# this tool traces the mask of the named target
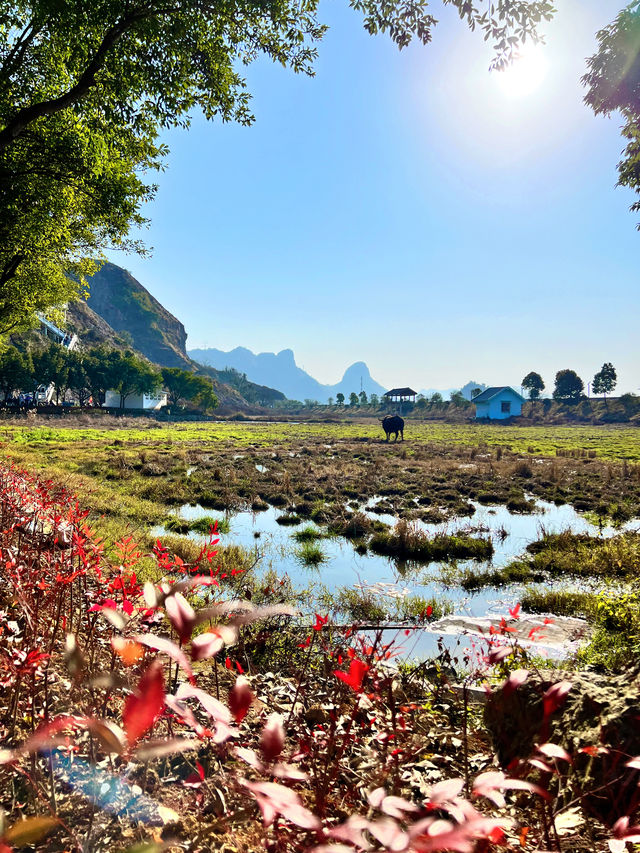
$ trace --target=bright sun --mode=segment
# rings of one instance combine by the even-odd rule
[[[539,88],[547,74],[547,60],[541,49],[537,47],[525,47],[509,66],[502,70],[494,73],[499,86],[506,95],[511,98],[518,98],[529,95]]]

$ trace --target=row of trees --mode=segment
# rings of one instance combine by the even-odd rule
[[[372,393],[369,398],[367,394],[363,389],[358,395],[356,392],[351,392],[349,396],[349,404],[351,407],[368,405],[376,407],[380,404],[378,394]],[[339,406],[343,406],[345,403],[345,394],[341,392],[336,394],[335,402]],[[333,397],[328,398],[328,403],[331,407],[334,403]]]
[[[159,370],[153,365],[130,350],[122,351],[101,346],[84,351],[66,349],[52,342],[49,347],[31,352],[23,352],[14,347],[7,347],[0,355],[0,390],[4,395],[5,402],[17,392],[35,392],[38,386],[53,386],[56,405],[64,402],[68,394],[72,395],[81,407],[92,401],[94,405],[103,405],[108,390],[115,391],[119,396],[119,407],[124,408],[128,397],[148,394],[163,388],[167,391],[169,403],[175,406],[191,401],[206,411],[215,408],[218,401],[210,379],[178,368],[163,368]]]
[[[584,382],[574,370],[566,369],[557,372],[555,379],[555,387],[552,395],[555,400],[572,402],[580,400],[584,394]],[[595,395],[603,395],[606,402],[606,396],[614,391],[617,383],[617,373],[612,363],[604,363],[601,369],[595,375],[591,384],[591,389]],[[522,381],[522,386],[528,393],[531,400],[537,400],[546,386],[540,374],[532,371],[526,375]]]

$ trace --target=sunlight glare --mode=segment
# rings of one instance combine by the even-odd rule
[[[503,70],[494,72],[499,86],[505,95],[511,98],[520,98],[531,94],[540,87],[546,76],[548,63],[541,47],[526,47],[512,63]]]

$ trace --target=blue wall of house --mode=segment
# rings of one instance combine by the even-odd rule
[[[488,418],[494,420],[505,419],[521,415],[522,407],[522,402],[518,395],[510,391],[503,391],[489,401],[476,404],[476,419],[483,418]],[[510,412],[502,412],[502,401],[510,402]]]

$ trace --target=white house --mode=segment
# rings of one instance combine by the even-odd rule
[[[132,394],[126,398],[124,408],[127,409],[158,410],[166,406],[168,401],[166,392],[160,391],[154,391],[140,395]],[[112,390],[108,390],[105,395],[105,400],[104,407],[120,408],[120,396],[119,392]]]
[[[488,388],[471,399],[476,407],[476,419],[502,420],[521,415],[522,407],[525,398],[509,386],[499,386]]]

